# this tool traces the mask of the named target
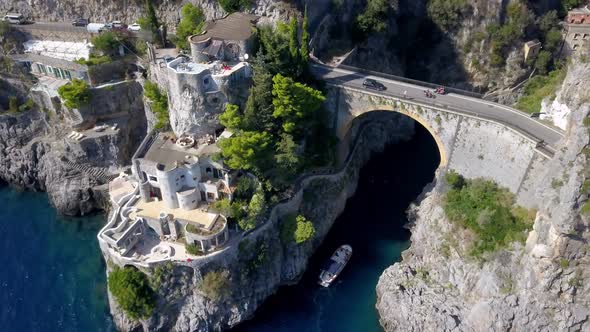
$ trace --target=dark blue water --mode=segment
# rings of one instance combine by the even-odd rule
[[[407,222],[406,210],[410,203],[417,198],[425,186],[432,181],[440,160],[436,144],[428,132],[417,124],[416,134],[411,141],[390,146],[382,153],[374,158],[362,169],[358,188],[354,197],[348,200],[345,210],[331,229],[325,241],[311,260],[309,268],[298,285],[283,288],[275,295],[266,301],[254,318],[236,329],[241,332],[317,332],[321,331],[356,332],[382,331],[375,306],[376,300],[375,286],[382,271],[400,259],[401,252],[408,247],[410,233],[403,227]],[[353,256],[336,282],[327,289],[317,286],[316,281],[320,266],[328,259],[336,248],[346,242],[353,247]]]
[[[21,192],[5,187],[0,187],[0,331],[15,332],[25,331],[29,332],[36,331],[50,332],[55,331],[114,331],[108,311],[106,293],[105,267],[101,257],[96,235],[104,221],[103,215],[81,218],[66,218],[57,216],[55,210],[49,204],[46,194],[27,192]]]
[[[380,331],[375,305],[375,286],[382,271],[400,258],[400,252],[408,247],[409,232],[402,227],[407,222],[405,210],[432,178],[439,161],[436,145],[426,130],[419,126],[413,140],[390,147],[382,154],[373,158],[363,170],[356,195],[349,200],[345,210],[310,263],[310,268],[298,285],[284,288],[268,300],[257,313],[255,319],[240,326],[238,331],[298,331]],[[95,235],[106,220],[102,215],[80,218],[66,218],[57,216],[44,194],[16,191],[7,187],[0,187],[0,331],[14,332],[27,331],[114,331],[107,305],[105,269]],[[319,267],[340,244],[350,243],[354,251],[352,259],[335,284],[328,289],[319,288],[315,283]]]

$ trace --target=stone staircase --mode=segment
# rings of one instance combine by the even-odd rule
[[[100,167],[92,167],[86,164],[80,164],[76,162],[71,161],[63,157],[62,160],[67,166],[84,174],[91,178],[95,179],[102,183],[107,183],[111,181],[116,178],[119,174],[110,174],[107,169]]]

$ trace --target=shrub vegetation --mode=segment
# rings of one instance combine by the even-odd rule
[[[181,14],[182,19],[181,20],[177,27],[176,36],[176,47],[183,49],[188,49],[189,47],[187,38],[191,35],[201,33],[205,21],[205,17],[203,12],[201,8],[190,3],[187,3],[182,7]]]
[[[291,214],[282,219],[281,229],[280,230],[280,236],[283,243],[288,243],[295,242],[296,244],[300,244],[305,242],[313,237],[315,233],[315,228],[312,222],[306,219],[303,215],[299,215]]]
[[[212,271],[207,273],[203,279],[200,287],[207,297],[215,301],[222,300],[229,294],[231,284],[229,278],[230,275],[228,270],[224,270],[222,271]]]
[[[64,104],[68,109],[78,108],[89,103],[91,98],[89,88],[86,81],[81,80],[77,79],[73,79],[72,81],[58,88],[58,93],[60,98],[64,100]]]
[[[530,211],[514,205],[514,197],[506,188],[501,188],[492,181],[482,179],[464,180],[457,181],[456,174],[450,173],[445,177],[452,188],[446,195],[443,207],[446,215],[450,221],[460,225],[472,231],[477,237],[471,248],[470,254],[475,257],[481,257],[484,253],[493,251],[502,248],[515,241],[525,241],[526,231],[531,228],[532,221],[531,217],[535,215]]]
[[[357,16],[356,21],[358,29],[362,31],[366,35],[372,32],[381,32],[385,30],[388,26],[387,21],[387,17],[389,9],[389,5],[388,1],[384,0],[368,0],[365,8],[363,12]]]
[[[135,268],[131,267],[127,267],[123,268],[115,267],[113,271],[109,274],[108,281],[109,289],[123,310],[133,319],[146,318],[151,315],[155,306],[155,292],[150,288],[148,279],[146,275]]]
[[[168,104],[167,95],[164,91],[163,93],[156,84],[150,81],[146,81],[144,85],[144,95],[151,103],[151,108],[156,117],[156,122],[154,125],[154,129],[158,130],[162,130],[168,128],[169,124],[169,119]]]
[[[565,68],[559,68],[545,75],[537,75],[530,79],[524,86],[524,93],[515,106],[521,110],[529,113],[540,112],[542,100],[547,97],[551,99],[555,98],[555,93],[564,80],[566,72]]]
[[[460,25],[462,16],[470,7],[466,0],[429,0],[428,2],[427,9],[428,15],[436,25],[446,32],[454,29]]]

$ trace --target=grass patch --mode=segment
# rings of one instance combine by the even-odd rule
[[[514,195],[505,188],[500,187],[492,181],[481,179],[456,181],[456,173],[446,176],[452,178],[452,189],[446,194],[443,207],[446,215],[450,221],[470,230],[475,234],[476,238],[470,250],[470,255],[477,258],[488,252],[492,252],[502,248],[515,241],[524,241],[534,219],[535,212],[516,206]]]
[[[564,269],[568,268],[570,264],[569,260],[568,260],[564,258],[562,258],[561,260],[560,258],[559,264],[562,269]]]
[[[543,99],[549,96],[551,99],[555,99],[555,93],[564,80],[566,73],[565,67],[553,71],[546,75],[539,75],[532,78],[525,84],[523,96],[519,100],[516,105],[516,108],[527,113],[531,113],[540,112],[541,108],[541,103]]]

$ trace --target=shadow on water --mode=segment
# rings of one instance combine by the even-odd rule
[[[297,285],[282,288],[265,302],[253,319],[237,327],[235,331],[341,331],[380,331],[375,304],[376,299],[375,288],[379,277],[383,270],[400,259],[401,252],[409,246],[409,231],[403,227],[407,221],[406,210],[410,203],[418,197],[424,187],[433,180],[433,175],[440,161],[436,143],[425,128],[416,123],[416,133],[410,141],[388,146],[383,153],[374,156],[361,172],[356,195],[348,200],[346,207],[311,260],[307,271]],[[316,280],[320,266],[333,252],[337,247],[346,242],[353,247],[353,256],[344,271],[333,285],[326,289],[317,286]]]

